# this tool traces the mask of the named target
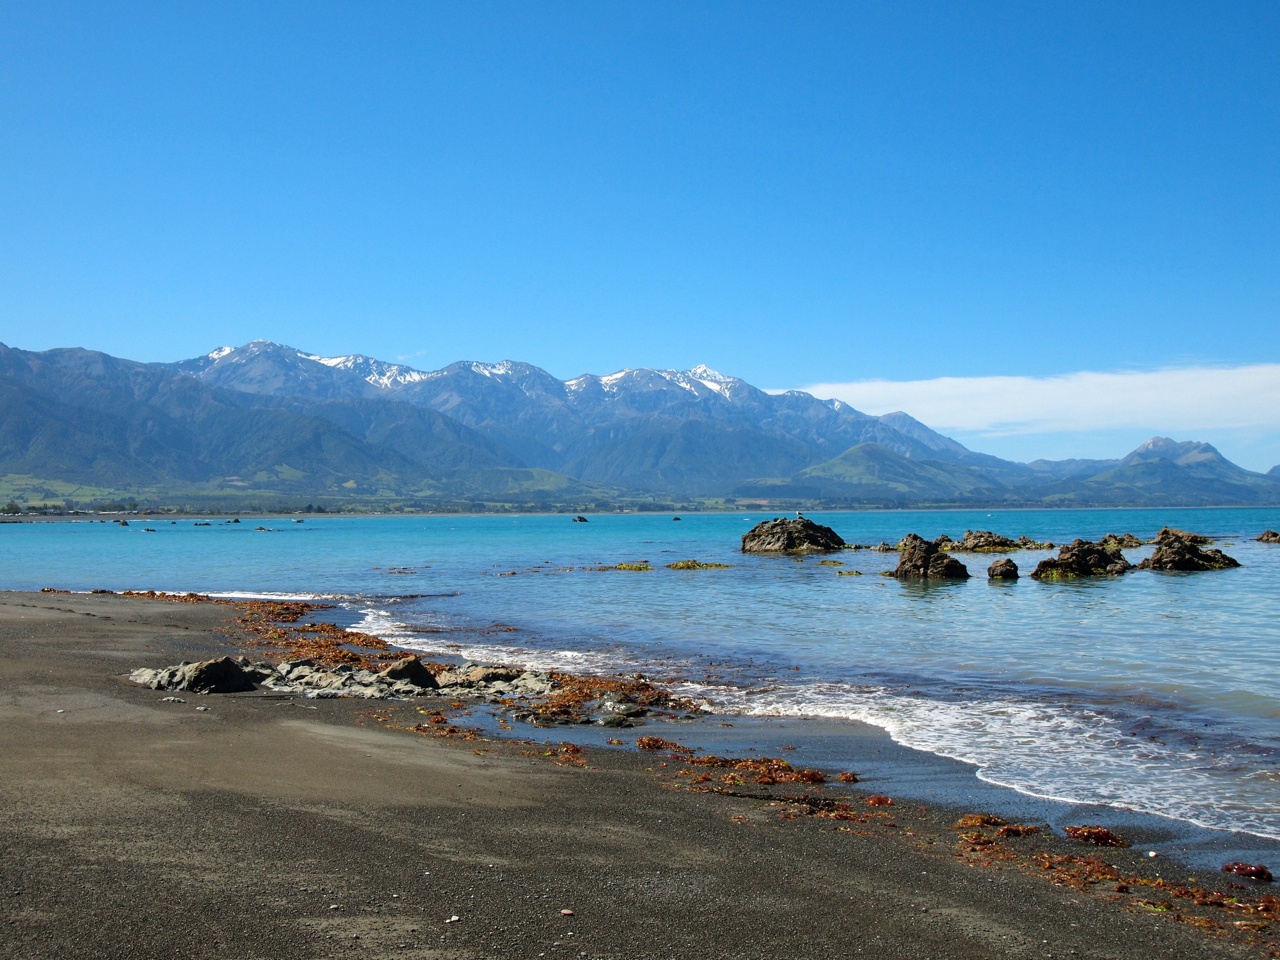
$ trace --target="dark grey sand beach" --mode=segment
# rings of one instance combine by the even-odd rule
[[[1270,887],[1229,888],[1221,873],[1192,881],[1172,863],[1147,860],[1142,849],[1108,850],[1041,834],[975,845],[953,828],[958,811],[906,801],[877,808],[835,786],[775,789],[747,797],[693,791],[668,755],[588,747],[584,766],[556,764],[559,753],[540,743],[426,737],[391,726],[413,706],[341,700],[306,700],[268,693],[184,697],[185,703],[162,702],[165,694],[128,682],[129,671],[240,651],[232,608],[96,595],[0,593],[0,956],[19,958],[567,957],[688,958],[1266,957],[1279,955],[1269,913],[1236,906],[1201,905],[1177,887],[1201,886],[1255,900]],[[838,820],[806,815],[814,809],[779,797],[849,798],[865,819]],[[1113,864],[1121,878],[1098,881],[1097,870]]]

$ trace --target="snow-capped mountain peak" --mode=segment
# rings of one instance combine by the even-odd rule
[[[388,390],[399,386],[429,379],[435,375],[403,365],[391,363],[359,354],[335,357],[324,357],[312,355],[299,354],[305,358],[322,364],[331,368],[355,373],[368,383],[383,390]]]

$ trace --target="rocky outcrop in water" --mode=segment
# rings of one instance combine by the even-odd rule
[[[774,552],[823,552],[841,549],[846,546],[845,541],[829,527],[818,524],[806,518],[775,518],[758,524],[742,537],[742,553]]]
[[[1020,548],[1033,550],[1048,549],[1053,549],[1056,545],[1050,541],[1039,542],[1025,535],[1018,537],[1018,544]]]
[[[1152,556],[1139,564],[1140,569],[1167,571],[1198,571],[1226,569],[1240,566],[1239,562],[1217,549],[1202,549],[1193,541],[1180,538],[1175,535],[1167,535],[1159,542]]]
[[[1035,580],[1069,579],[1079,577],[1108,576],[1121,575],[1133,567],[1117,549],[1108,550],[1100,544],[1078,538],[1073,543],[1061,547],[1057,558],[1050,558],[1040,561],[1030,576]]]
[[[987,572],[988,580],[1014,580],[1019,579],[1019,573],[1017,565],[1013,560],[1006,558],[995,562],[990,565]]]
[[[1256,540],[1265,543],[1280,543],[1280,533],[1273,530],[1268,529],[1261,534]]]
[[[899,579],[967,579],[970,575],[962,562],[942,551],[936,542],[928,541],[912,532],[904,538],[900,546],[901,556],[892,576]]]
[[[1196,545],[1204,545],[1210,543],[1210,537],[1166,526],[1161,529],[1151,543],[1159,545],[1171,540],[1175,540]]]
[[[1001,552],[1019,549],[1021,545],[1015,541],[991,531],[981,531],[966,530],[960,541],[952,543],[943,548],[951,551],[970,552]]]
[[[1117,535],[1112,533],[1107,533],[1097,542],[1105,548],[1126,548],[1131,549],[1143,546],[1143,540],[1130,533],[1127,532],[1121,535]]]

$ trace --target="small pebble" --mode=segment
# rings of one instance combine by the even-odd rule
[[[560,912],[561,915],[566,917],[570,916],[574,916],[574,911],[570,909],[562,909]]]

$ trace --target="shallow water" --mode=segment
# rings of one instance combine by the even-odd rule
[[[1280,510],[1184,510],[828,513],[811,515],[853,543],[895,542],[908,532],[957,537],[970,528],[1059,542],[1130,531],[1147,540],[1166,524],[1229,539],[1220,545],[1244,564],[1240,569],[1187,575],[1134,572],[1122,577],[1065,584],[988,583],[984,568],[1000,555],[960,555],[974,579],[939,585],[902,584],[878,575],[894,565],[897,555],[848,550],[833,557],[843,565],[739,554],[739,536],[765,515],[595,516],[582,525],[561,516],[282,519],[196,527],[190,519],[131,518],[127,529],[110,523],[0,524],[0,567],[7,588],[135,589],[337,596],[362,628],[425,652],[550,667],[636,672],[675,682],[719,712],[760,717],[813,717],[874,723],[904,745],[973,764],[982,779],[1033,795],[1142,811],[1204,826],[1280,838],[1280,642],[1271,600],[1280,581],[1280,547],[1251,541],[1262,529],[1280,527]],[[733,564],[729,569],[674,571],[664,565],[685,558]],[[649,573],[592,569],[642,559],[654,565]],[[1049,551],[1012,553],[1025,575]],[[1134,563],[1150,552],[1144,548],[1124,552]]]

